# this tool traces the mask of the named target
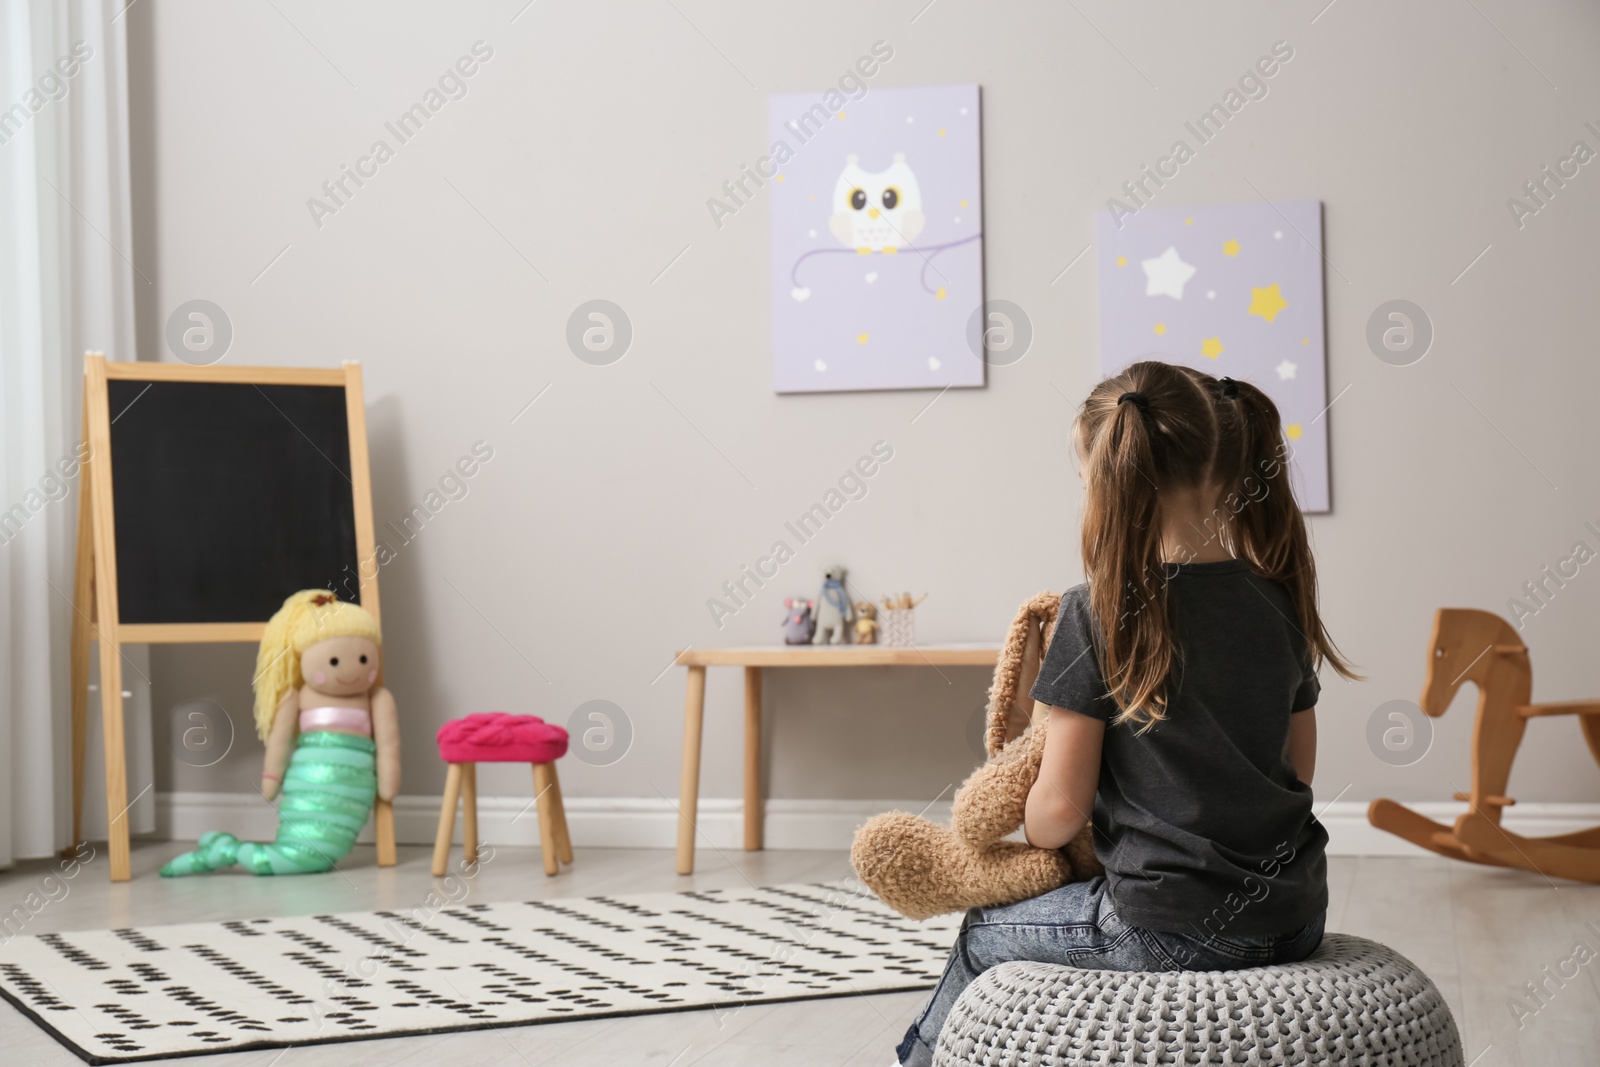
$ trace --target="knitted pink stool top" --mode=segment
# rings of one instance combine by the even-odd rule
[[[536,716],[511,714],[502,712],[479,712],[451,721],[439,729],[437,736],[441,760],[452,763],[499,762],[550,763],[564,755],[568,747],[568,733],[564,728],[546,723]]]

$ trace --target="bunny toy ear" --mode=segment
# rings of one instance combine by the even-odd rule
[[[1060,599],[1057,594],[1043,591],[1021,605],[1011,625],[999,656],[990,692],[985,739],[985,750],[991,758],[1012,738],[1030,725],[1033,701],[1029,693],[1036,678],[1057,617]]]

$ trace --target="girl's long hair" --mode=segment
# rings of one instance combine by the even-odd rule
[[[1116,722],[1133,721],[1146,730],[1166,717],[1167,683],[1178,656],[1167,603],[1167,574],[1162,555],[1162,495],[1204,488],[1210,483],[1218,436],[1216,404],[1196,377],[1164,362],[1138,362],[1096,386],[1082,405],[1077,422],[1078,448],[1084,467],[1086,498],[1081,547],[1093,616],[1098,626],[1099,658],[1103,679],[1121,711]]]
[[[1360,677],[1338,650],[1320,618],[1316,570],[1304,518],[1293,492],[1289,464],[1292,454],[1276,405],[1262,390],[1247,382],[1190,372],[1215,401],[1219,433],[1214,475],[1222,509],[1229,514],[1227,525],[1232,551],[1248,560],[1255,572],[1284,586],[1294,607],[1299,631],[1314,670],[1326,663],[1346,679]]]

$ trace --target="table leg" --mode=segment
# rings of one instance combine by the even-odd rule
[[[744,833],[744,850],[749,851],[763,850],[764,845],[764,819],[760,769],[761,753],[762,699],[761,695],[762,668],[746,666],[744,671],[745,715]]]
[[[680,791],[676,864],[677,874],[684,875],[693,873],[699,777],[706,677],[706,666],[688,666],[684,723],[684,737]]]

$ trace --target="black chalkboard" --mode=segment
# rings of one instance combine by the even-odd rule
[[[337,588],[342,599],[356,597],[358,557],[345,390],[340,386],[112,379],[108,383],[119,615],[122,624],[266,622],[290,593],[305,588]]]

